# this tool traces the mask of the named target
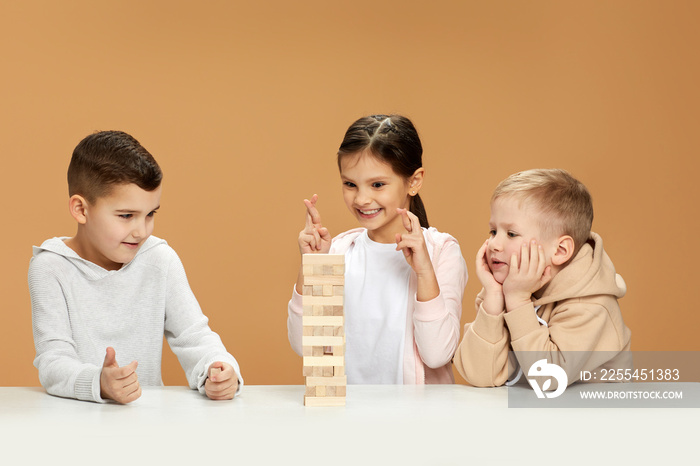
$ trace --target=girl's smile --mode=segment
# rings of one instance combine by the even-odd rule
[[[382,161],[368,151],[364,151],[359,153],[345,156],[341,159],[340,166],[341,179],[343,183],[343,194],[346,205],[358,220],[361,226],[367,228],[370,239],[380,243],[395,243],[395,234],[405,232],[401,218],[397,212],[397,208],[408,208],[410,199],[409,194],[409,180],[395,173],[389,164]]]
[[[368,210],[357,209],[359,210],[360,216],[367,219],[376,217],[380,212],[383,209],[379,208],[378,209]]]

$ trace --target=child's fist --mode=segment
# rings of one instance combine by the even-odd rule
[[[223,362],[213,362],[210,367],[208,376],[205,385],[205,390],[207,397],[213,400],[228,400],[233,398],[238,388],[238,376],[231,365]]]
[[[124,404],[129,403],[137,399],[141,396],[141,389],[136,372],[138,361],[133,361],[128,365],[120,368],[116,361],[116,351],[111,347],[106,348],[106,355],[100,377],[101,398],[106,399],[110,399],[119,403]]]

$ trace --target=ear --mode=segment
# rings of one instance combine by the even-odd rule
[[[552,264],[557,266],[565,264],[572,256],[574,251],[574,241],[572,237],[567,235],[565,235],[558,238],[557,243],[556,249],[552,258]]]
[[[409,179],[409,195],[414,196],[418,193],[422,186],[423,181],[425,172],[424,168],[420,166]]]
[[[87,221],[87,212],[88,204],[86,200],[81,196],[76,194],[70,197],[69,202],[69,209],[70,213],[76,221],[80,224],[85,224]]]

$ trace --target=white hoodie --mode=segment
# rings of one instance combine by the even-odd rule
[[[107,346],[114,347],[119,366],[127,365],[134,360],[138,361],[137,375],[142,386],[162,386],[161,371],[162,342],[164,335],[186,373],[189,386],[203,393],[209,365],[217,361],[230,363],[239,375],[239,391],[242,384],[238,363],[226,350],[219,336],[209,328],[208,322],[189,286],[182,263],[176,253],[164,240],[151,236],[146,240],[133,259],[118,270],[110,271],[82,258],[66,245],[63,238],[53,238],[34,248],[29,268],[28,279],[32,306],[33,330],[36,353],[34,364],[39,371],[40,382],[49,393],[58,396],[100,402],[100,375]]]

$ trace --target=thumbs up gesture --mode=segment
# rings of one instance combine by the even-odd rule
[[[119,367],[116,358],[116,351],[111,347],[106,348],[106,355],[100,377],[101,395],[102,399],[110,399],[119,403],[124,404],[129,403],[137,399],[141,396],[141,389],[136,372],[138,361],[132,361],[128,366]]]

